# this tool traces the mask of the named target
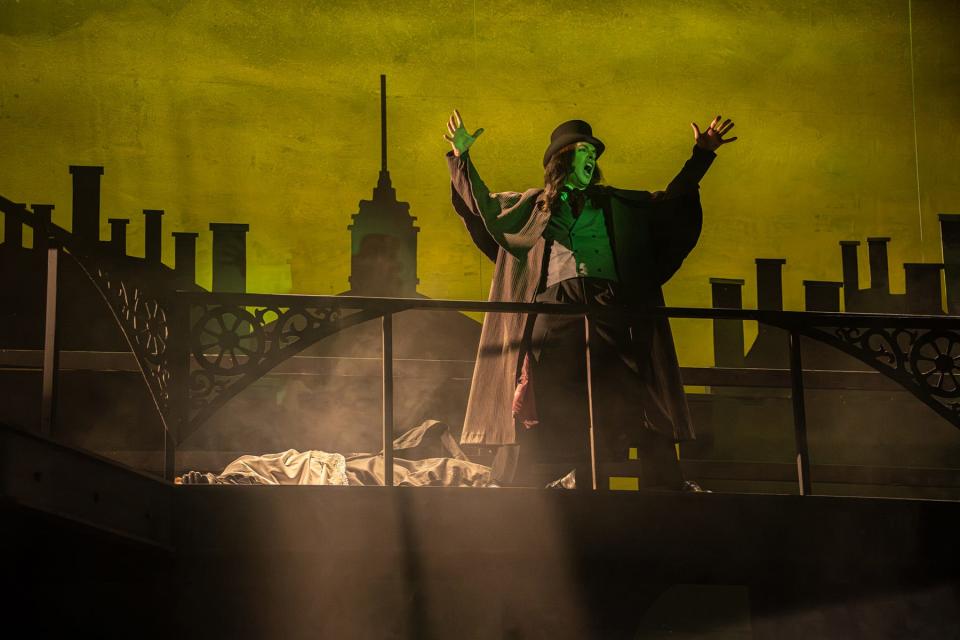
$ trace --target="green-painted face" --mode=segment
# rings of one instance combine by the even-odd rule
[[[589,186],[592,177],[596,166],[596,149],[591,143],[585,142],[577,142],[571,165],[571,170],[566,182],[575,189],[583,189]]]

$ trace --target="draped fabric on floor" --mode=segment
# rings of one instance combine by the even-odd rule
[[[219,474],[187,474],[187,476],[201,476],[200,482],[208,484],[379,486],[384,484],[382,451],[375,454],[363,453],[347,455],[314,450],[301,452],[291,449],[286,451],[261,455],[245,455],[233,461]],[[471,462],[460,448],[446,424],[429,419],[394,440],[394,485],[406,486],[483,487],[490,482],[490,467]]]

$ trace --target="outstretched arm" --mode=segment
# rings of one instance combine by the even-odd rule
[[[696,137],[692,155],[665,191],[650,194],[650,200],[654,203],[649,212],[649,228],[653,238],[655,250],[654,262],[656,271],[654,278],[661,284],[665,283],[680,267],[684,259],[697,243],[702,226],[702,212],[699,196],[699,184],[716,155],[714,151],[724,144],[734,141],[736,137],[727,139],[723,137],[735,125],[728,119],[722,123],[719,114],[703,133],[695,123],[690,123]]]
[[[653,199],[670,199],[687,195],[698,190],[700,182],[711,165],[717,154],[712,151],[694,145],[691,157],[686,161],[681,169],[669,184],[664,191],[653,193]]]
[[[472,135],[467,133],[459,113],[455,111],[447,125],[448,135],[443,136],[451,145],[452,149],[447,155],[455,206],[476,241],[475,227],[464,214],[468,213],[479,218],[490,236],[497,244],[515,255],[523,254],[539,237],[543,221],[531,216],[537,191],[491,193],[480,177],[468,152],[473,143],[483,130],[479,129]],[[482,250],[489,255],[488,248],[481,246]]]
[[[468,153],[469,149],[485,129],[479,128],[473,134],[469,134],[457,109],[447,122],[448,133],[443,136],[451,145],[451,151],[447,155],[450,166],[453,189],[468,206],[472,206],[484,220],[495,218],[500,212],[500,206],[491,198],[489,190],[480,177]]]
[[[481,217],[475,214],[465,202],[456,189],[452,185],[451,194],[454,209],[461,218],[471,237],[476,247],[482,251],[491,261],[496,262],[498,252],[500,247],[488,231]]]

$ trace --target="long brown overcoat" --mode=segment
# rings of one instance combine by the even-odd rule
[[[698,240],[702,224],[698,185],[715,156],[713,152],[694,147],[693,154],[664,191],[650,192],[603,187],[598,190],[621,284],[630,306],[663,306],[662,286],[680,266]],[[541,201],[542,188],[516,192],[491,193],[479,176],[468,152],[458,156],[447,152],[454,208],[463,219],[476,245],[496,263],[488,300],[492,301],[533,302],[541,277],[546,242],[542,236],[550,215]],[[461,440],[465,444],[503,445],[516,443],[516,427],[512,407],[527,313],[486,313],[484,319]],[[669,322],[664,317],[634,321],[632,333],[637,353],[643,355],[637,392],[650,427],[678,441],[694,438]]]

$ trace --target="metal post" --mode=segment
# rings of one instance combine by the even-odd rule
[[[57,340],[57,310],[58,270],[59,248],[51,237],[48,241],[47,260],[44,339],[40,431],[42,435],[50,437],[56,416],[57,382],[59,363],[59,346]]]
[[[393,429],[394,423],[393,412],[394,408],[393,387],[393,334],[392,313],[385,313],[382,319],[382,404],[383,408],[382,419],[382,428],[384,467],[384,486],[393,487]]]
[[[590,320],[588,315],[584,315],[585,340],[586,377],[588,401],[589,439],[591,478],[591,487],[595,492],[598,488],[598,473],[596,452],[593,401],[591,356],[590,343]]]
[[[189,302],[176,293],[172,293],[168,299],[167,307],[170,312],[170,336],[167,344],[170,361],[171,383],[171,396],[170,401],[172,408],[164,419],[163,447],[164,457],[164,478],[172,483],[175,479],[177,446],[182,427],[186,422],[189,415],[189,395],[190,349],[189,344],[191,332],[190,320],[191,308]]]
[[[176,442],[174,437],[168,428],[164,428],[164,440],[163,444],[164,450],[164,459],[163,476],[165,480],[172,482],[175,480],[176,472]]]
[[[795,438],[797,469],[800,495],[811,495],[811,486],[807,437],[803,381],[800,342],[800,336],[796,329],[790,331],[789,347],[790,351],[790,362]]]

